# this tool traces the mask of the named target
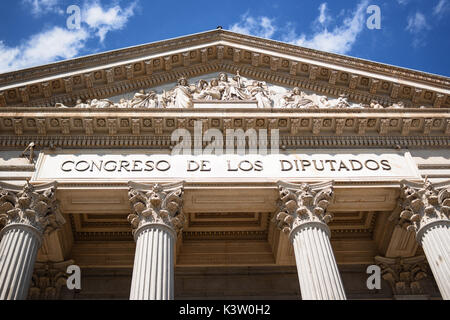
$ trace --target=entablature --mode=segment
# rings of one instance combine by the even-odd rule
[[[19,137],[34,136],[36,140],[63,137],[67,140],[83,136],[92,140],[108,137],[132,137],[148,139],[160,139],[165,135],[170,142],[170,135],[177,129],[185,129],[193,133],[197,121],[201,123],[203,134],[210,129],[217,129],[226,134],[227,129],[244,130],[255,129],[257,132],[262,129],[268,130],[268,135],[273,130],[279,130],[280,136],[286,140],[301,136],[306,140],[324,136],[338,140],[343,136],[359,138],[390,137],[400,138],[411,137],[423,139],[432,138],[440,138],[448,141],[450,136],[450,112],[436,109],[367,110],[363,109],[354,110],[319,110],[257,109],[137,109],[130,110],[120,109],[65,109],[49,108],[37,113],[27,108],[4,108],[0,114],[0,141],[6,137]]]

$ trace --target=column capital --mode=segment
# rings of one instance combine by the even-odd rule
[[[391,287],[392,291],[394,295],[418,295],[423,294],[423,289],[420,283],[420,281],[428,277],[429,270],[427,261],[425,256],[421,256],[406,258],[389,258],[378,256],[374,260],[381,269],[383,279],[387,281]]]
[[[186,219],[182,210],[183,206],[184,182],[173,184],[162,185],[158,184],[151,185],[147,185],[129,182],[129,198],[133,212],[128,216],[128,220],[131,224],[133,229],[133,233],[136,239],[140,231],[145,229],[146,227],[157,226],[162,228],[166,228],[173,232],[175,236],[181,232],[184,226]]]
[[[441,224],[450,226],[450,181],[432,185],[426,178],[424,183],[416,183],[405,181],[401,181],[401,192],[400,196],[401,204],[401,211],[400,216],[402,223],[406,222],[408,231],[412,231],[416,232],[418,242],[421,243],[422,238],[425,231],[432,226]]]
[[[27,181],[24,187],[2,183],[0,183],[0,223],[5,226],[0,234],[15,226],[28,228],[36,232],[40,236],[54,231],[61,227],[66,222],[59,210],[59,204],[56,198],[56,190],[57,186],[56,182],[39,186],[33,186]]]
[[[294,184],[278,182],[280,197],[280,208],[275,220],[279,229],[286,233],[292,235],[295,230],[313,225],[323,228],[330,237],[330,232],[327,225],[333,218],[332,214],[328,213],[327,209],[334,197],[334,193],[333,182],[329,182],[311,185],[307,184]]]
[[[67,261],[55,263],[51,262],[39,262],[35,264],[30,288],[28,294],[28,300],[59,300],[61,291],[67,284],[68,275],[66,272],[68,266],[76,264],[74,260],[69,260]]]

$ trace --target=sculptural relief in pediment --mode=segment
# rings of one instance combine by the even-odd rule
[[[304,91],[297,87],[293,88],[287,88],[269,84],[264,81],[249,79],[241,76],[238,71],[236,75],[230,75],[226,73],[222,73],[189,80],[184,77],[180,78],[176,84],[167,85],[107,99],[96,99],[84,101],[78,100],[74,108],[120,108],[124,109],[167,108],[174,108],[187,109],[194,108],[198,105],[210,102],[214,104],[224,104],[231,103],[268,109],[273,108],[298,109],[345,109],[360,108],[383,109],[383,106],[374,100],[368,105],[359,104],[350,102],[347,95],[342,95],[337,98]],[[405,108],[404,103],[400,101],[388,108]],[[59,103],[57,107],[68,108]]]

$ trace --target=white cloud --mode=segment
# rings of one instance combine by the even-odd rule
[[[440,0],[437,5],[433,8],[433,15],[434,15],[440,18],[447,12],[450,11],[450,7],[448,1],[449,0]]]
[[[358,5],[355,12],[345,18],[341,26],[336,26],[333,30],[329,31],[327,27],[333,19],[328,10],[327,3],[323,3],[318,7],[319,15],[314,21],[313,25],[315,32],[309,37],[304,34],[298,35],[292,22],[288,22],[281,28],[273,23],[276,20],[265,16],[257,17],[251,17],[248,13],[241,17],[241,21],[232,25],[229,30],[238,33],[252,35],[265,38],[271,38],[278,33],[283,41],[298,45],[320,50],[344,54],[350,52],[358,36],[365,27],[365,15],[369,0],[362,0]]]
[[[296,33],[292,28],[283,38],[284,40],[297,45],[325,51],[343,54],[350,52],[359,35],[364,29],[366,20],[365,19],[366,10],[368,5],[368,0],[363,0],[358,5],[356,9],[351,16],[345,18],[341,26],[337,26],[329,32],[328,28],[325,25],[318,31],[309,37],[302,33],[299,37]],[[322,19],[325,15],[326,6],[322,4],[319,8],[320,13],[318,21],[327,21]]]
[[[51,12],[61,14],[65,13],[64,12],[58,5],[60,0],[23,0],[22,3],[27,7],[29,6],[31,10],[31,13],[36,16],[39,16],[43,14]]]
[[[89,37],[89,33],[82,29],[72,31],[58,27],[55,27],[46,31],[37,34],[33,36],[23,44],[17,47],[6,47],[3,42],[0,42],[0,72],[5,72],[25,68],[31,66],[39,65],[61,59],[69,59],[75,57],[84,46]]]
[[[322,3],[319,7],[320,14],[316,21],[320,24],[323,25],[325,25],[332,20],[332,18],[328,13],[327,3]]]
[[[275,33],[277,29],[274,25],[274,20],[264,16],[255,18],[250,16],[247,13],[241,17],[241,21],[232,25],[228,30],[238,33],[257,36],[258,37],[267,38],[271,38]]]
[[[410,0],[397,0],[397,1],[400,5],[404,5],[408,4]]]
[[[416,14],[408,17],[408,24],[406,28],[406,30],[413,34],[416,34],[420,32],[431,28],[429,26],[427,23],[425,15],[420,12],[416,12]]]
[[[84,4],[82,11],[82,24],[80,29],[76,30],[70,30],[56,26],[33,35],[20,45],[13,47],[8,47],[4,42],[0,40],[0,73],[21,69],[53,62],[59,60],[74,58],[80,54],[86,46],[87,42],[97,37],[103,42],[108,32],[124,28],[130,17],[134,16],[134,11],[136,7],[136,1],[124,9],[117,5],[109,8],[103,8],[99,2],[95,1]],[[36,3],[42,12],[44,4],[56,4],[57,0],[34,0],[29,3]]]
[[[82,16],[83,22],[87,24],[91,29],[95,30],[96,34],[100,39],[102,43],[103,42],[108,32],[115,30],[119,30],[123,28],[127,23],[130,17],[134,16],[134,11],[136,7],[136,2],[133,2],[131,5],[124,9],[117,5],[108,9],[104,9],[99,2],[95,1],[83,7]]]

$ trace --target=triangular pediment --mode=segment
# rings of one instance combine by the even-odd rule
[[[74,107],[80,99],[84,103],[89,100],[109,99],[113,100],[118,97],[131,100],[141,89],[157,91],[164,87],[173,88],[179,78],[186,77],[192,85],[198,80],[222,72],[235,76],[239,71],[241,76],[251,80],[263,82],[270,86],[283,88],[287,91],[297,87],[305,94],[325,97],[330,100],[348,99],[350,106],[359,105],[368,107],[376,102],[382,107],[391,107],[399,104],[405,107],[450,108],[450,79],[443,77],[304,48],[269,40],[242,35],[223,30],[214,30],[208,32],[61,62],[45,66],[0,75],[0,107],[54,107],[58,104]],[[272,104],[275,108],[278,104],[273,100]]]
[[[312,90],[307,90],[269,83],[264,80],[244,77],[238,71],[235,75],[225,72],[219,72],[207,74],[189,79],[182,76],[177,82],[165,84],[147,89],[142,89],[137,92],[133,90],[122,94],[101,99],[90,99],[86,101],[78,100],[74,108],[111,108],[128,109],[177,108],[181,109],[198,108],[262,108],[266,109],[275,108],[302,109],[325,109],[364,108],[364,104],[349,102],[347,96],[343,95],[337,98],[330,95],[324,95]],[[382,108],[381,104],[376,106],[372,104],[372,108]],[[68,108],[62,104],[56,104],[60,108]],[[399,104],[392,107],[404,107]]]

